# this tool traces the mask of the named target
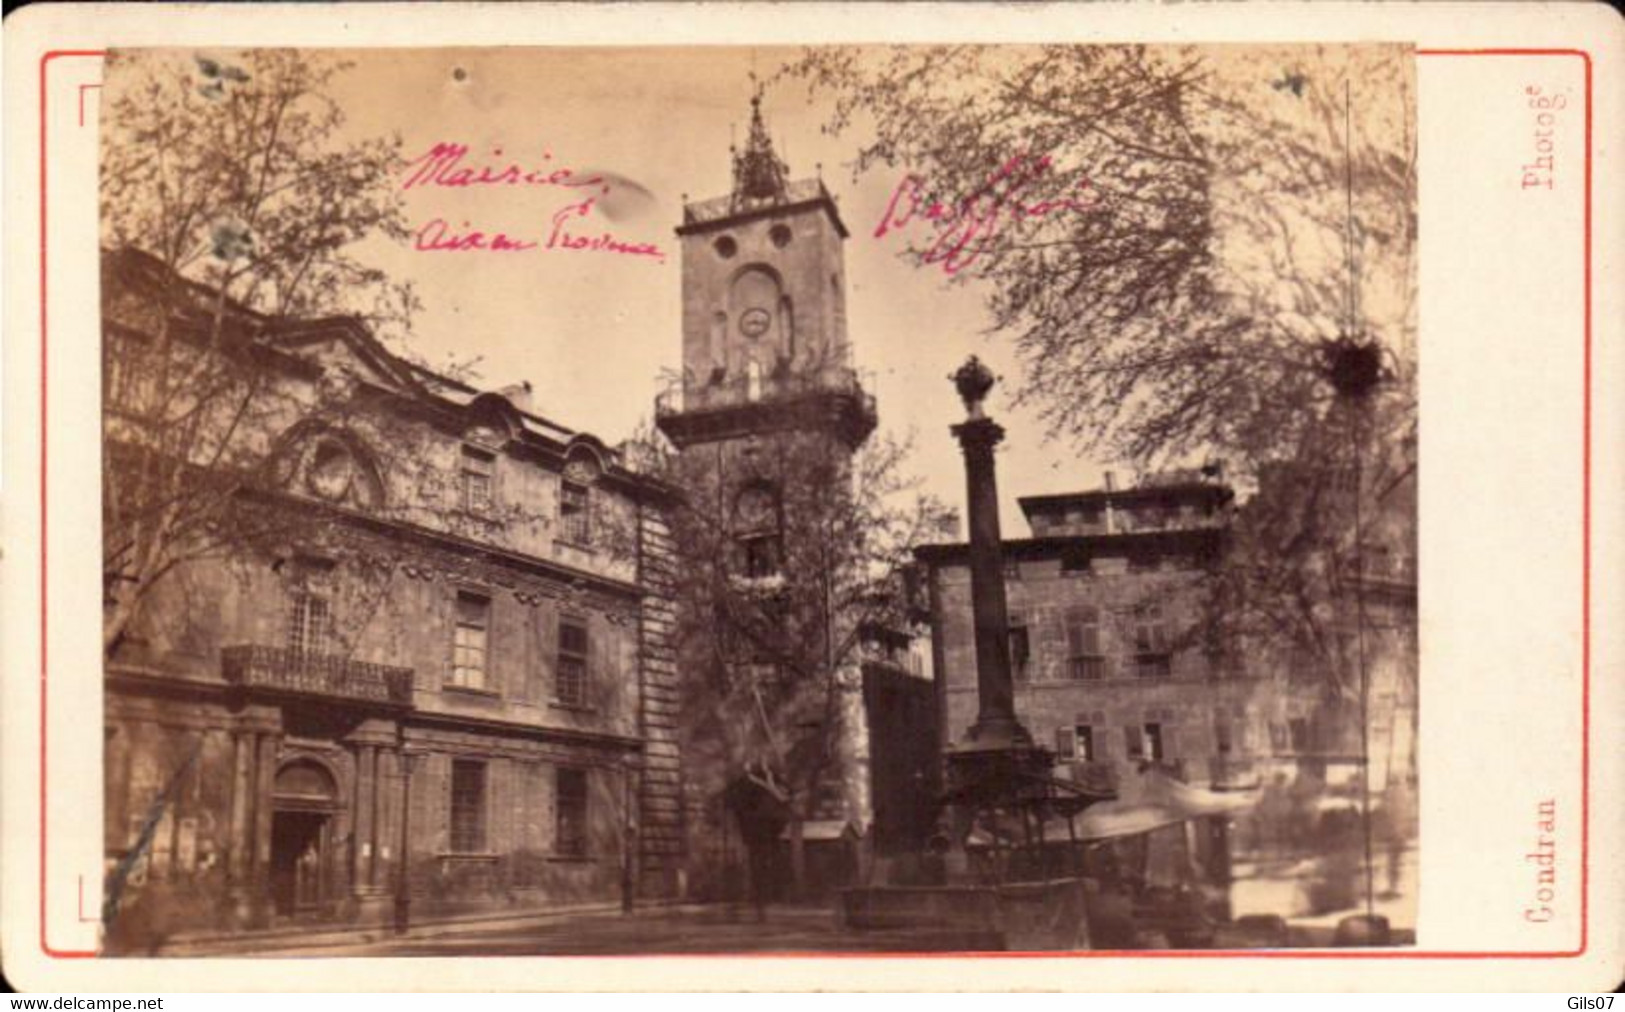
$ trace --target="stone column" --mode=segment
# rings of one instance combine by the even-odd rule
[[[232,728],[231,807],[229,817],[229,846],[227,869],[232,921],[239,927],[251,925],[255,916],[254,890],[255,840],[253,829],[256,817],[257,765],[257,734],[251,730]]]
[[[993,451],[1004,435],[1002,428],[983,414],[982,403],[994,382],[994,376],[973,356],[952,376],[968,411],[969,419],[951,429],[961,446],[966,461],[970,568],[979,708],[977,720],[947,755],[948,788],[966,800],[954,808],[952,837],[956,844],[947,857],[950,879],[962,879],[969,868],[963,847],[977,811],[1014,805],[1033,798],[1033,785],[1045,783],[1050,767],[1050,755],[1038,747],[1016,716],[1008,639],[1008,619]]]
[[[231,804],[229,830],[230,851],[228,861],[228,873],[233,884],[239,884],[245,880],[252,863],[252,840],[249,830],[253,807],[254,773],[254,734],[234,728],[231,733],[233,747]]]
[[[354,757],[355,778],[348,815],[352,838],[350,871],[350,892],[358,920],[370,923],[387,919],[391,883],[387,874],[396,856],[390,807],[395,802],[391,792],[397,790],[392,758],[400,747],[400,728],[398,722],[390,718],[376,717],[363,720],[344,740]]]
[[[353,804],[353,842],[354,860],[352,881],[356,892],[361,892],[373,885],[373,869],[376,859],[376,842],[374,838],[374,808],[376,789],[376,765],[377,747],[369,744],[363,744],[357,747],[356,780]]]
[[[271,915],[271,899],[272,797],[281,735],[273,732],[263,732],[255,735],[257,760],[255,772],[255,796],[256,802],[252,827],[251,905],[254,921],[261,925],[268,923]]]
[[[1031,736],[1016,718],[1008,639],[1008,622],[994,450],[1005,434],[1001,426],[983,414],[982,403],[994,383],[994,376],[973,356],[952,377],[967,408],[969,419],[950,429],[961,445],[966,465],[970,565],[979,710],[975,724],[967,731],[966,747],[981,750],[1033,746]]]

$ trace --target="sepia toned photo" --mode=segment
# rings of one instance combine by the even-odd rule
[[[103,752],[101,951],[110,956],[404,956],[1237,951],[1415,946],[1419,921],[1417,84],[1412,46],[1372,44],[114,50],[99,98]]]

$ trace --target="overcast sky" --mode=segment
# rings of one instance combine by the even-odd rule
[[[338,94],[357,136],[399,130],[410,157],[444,140],[503,155],[487,159],[612,173],[638,183],[651,197],[614,208],[619,220],[598,222],[628,241],[653,242],[669,253],[664,261],[594,252],[446,253],[378,243],[367,257],[418,286],[425,307],[414,326],[414,344],[431,363],[480,357],[479,377],[492,387],[529,379],[540,414],[616,443],[651,415],[662,373],[680,366],[680,267],[675,236],[685,192],[691,201],[727,194],[731,184],[730,137],[742,142],[748,125],[751,69],[768,74],[783,54],[769,49],[665,49],[629,54],[598,50],[423,51],[349,55],[358,64],[340,79]],[[964,415],[947,375],[973,350],[1007,378],[1006,397],[1020,372],[1006,342],[986,339],[980,295],[937,271],[904,263],[893,240],[871,238],[897,179],[877,171],[854,183],[847,167],[853,144],[820,134],[821,111],[808,105],[803,91],[770,93],[763,111],[793,178],[814,176],[818,162],[852,236],[846,244],[849,328],[858,368],[871,371],[883,430],[916,436],[913,466],[931,491],[957,507],[963,501],[963,469],[948,427]],[[413,226],[436,219],[529,238],[546,237],[552,213],[575,200],[570,191],[549,187],[413,188],[405,194]],[[992,410],[1010,432],[1000,461],[1006,533],[1025,535],[1015,496],[1097,486],[1102,464],[1040,440],[1040,425],[1031,415],[1014,412],[996,391]]]
[[[414,346],[432,363],[480,358],[479,379],[491,388],[529,379],[538,413],[617,443],[649,417],[664,374],[680,362],[680,266],[675,235],[683,201],[726,195],[731,185],[729,140],[744,141],[754,71],[766,76],[791,52],[759,47],[637,50],[552,49],[356,51],[345,56],[356,64],[338,79],[336,93],[356,137],[400,132],[409,158],[443,141],[469,145],[470,161],[604,172],[635,182],[649,197],[624,187],[604,204],[615,220],[596,220],[626,242],[654,243],[669,254],[663,260],[590,251],[421,252],[407,244],[375,243],[365,253],[394,276],[414,280],[425,306],[414,327]],[[963,464],[947,428],[964,415],[946,375],[974,351],[1006,378],[989,407],[1009,432],[999,461],[1005,535],[1026,536],[1015,497],[1096,487],[1113,462],[1083,458],[1070,446],[1045,442],[1037,418],[1008,404],[1021,372],[1007,340],[987,337],[980,293],[970,285],[950,285],[941,270],[903,261],[895,237],[872,237],[898,178],[885,169],[852,179],[853,140],[822,135],[823,110],[810,105],[799,86],[770,91],[763,110],[793,179],[813,176],[818,163],[852,234],[846,245],[849,329],[858,368],[871,371],[883,429],[915,438],[914,468],[934,494],[957,507],[963,506]],[[533,187],[412,188],[406,192],[408,216],[415,228],[434,219],[531,240],[546,239],[552,214],[580,198],[567,188]],[[1263,96],[1267,62],[1239,61]]]

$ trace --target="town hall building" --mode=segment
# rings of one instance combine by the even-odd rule
[[[140,604],[110,639],[106,667],[105,824],[110,952],[147,952],[178,936],[316,924],[406,924],[417,917],[579,906],[677,894],[683,856],[669,581],[668,487],[637,469],[635,454],[554,422],[532,405],[528,385],[486,392],[395,356],[354,319],[285,320],[260,314],[170,274],[147,254],[125,248],[103,254],[107,616]],[[154,580],[116,550],[144,537],[177,560]],[[236,427],[210,422],[185,446],[165,431],[222,404]],[[160,544],[142,526],[161,522],[175,532]],[[169,475],[173,488],[152,489],[153,475]]]

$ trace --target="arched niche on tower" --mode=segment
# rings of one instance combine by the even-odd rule
[[[782,295],[779,302],[778,324],[779,330],[779,359],[786,364],[794,364],[798,353],[794,308],[791,298],[787,295]]]
[[[766,264],[751,263],[737,271],[730,282],[726,304],[726,319],[731,328],[728,343],[736,352],[728,363],[729,372],[744,372],[747,363],[754,362],[764,371],[771,370],[781,357],[788,357],[790,349],[786,342],[790,340],[789,304],[781,274]]]
[[[710,365],[709,374],[704,378],[708,382],[716,382],[721,380],[725,374],[728,359],[727,352],[729,333],[729,315],[720,309],[713,314],[707,350]]]

